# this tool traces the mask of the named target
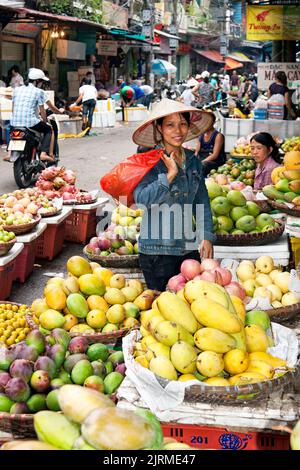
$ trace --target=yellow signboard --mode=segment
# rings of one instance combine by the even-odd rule
[[[247,8],[247,40],[283,40],[283,6],[279,5],[273,6],[257,6],[249,5]]]
[[[300,39],[300,20],[299,7],[291,5],[268,5],[262,6],[252,5],[248,5],[247,10],[247,40],[259,40],[263,41],[270,40],[295,40]]]

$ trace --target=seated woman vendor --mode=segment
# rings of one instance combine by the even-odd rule
[[[263,188],[264,186],[272,184],[271,174],[274,168],[280,166],[280,158],[278,148],[273,138],[269,133],[263,132],[259,132],[252,137],[250,141],[251,154],[255,161],[257,165],[255,173],[254,185],[254,189],[259,190]]]
[[[195,155],[200,158],[203,168],[204,176],[207,176],[212,169],[216,169],[225,163],[226,157],[224,147],[224,136],[218,131],[214,128],[214,126],[216,119],[215,115],[211,113],[213,117],[212,123],[209,129],[198,138],[195,151]]]

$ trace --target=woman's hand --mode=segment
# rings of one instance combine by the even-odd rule
[[[203,240],[199,246],[198,250],[201,258],[202,259],[211,258],[209,259],[213,258],[213,246],[211,242],[207,240]]]
[[[169,183],[170,183],[174,180],[178,173],[178,167],[174,158],[174,153],[172,152],[170,156],[171,157],[169,157],[164,154],[161,158],[165,165],[168,171],[167,174],[167,178]]]

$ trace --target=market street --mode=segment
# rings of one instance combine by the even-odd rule
[[[97,136],[92,135],[84,138],[59,140],[60,154],[60,165],[73,169],[77,175],[78,187],[86,190],[99,189],[99,179],[118,162],[134,153],[136,148],[131,139],[131,135],[137,123],[131,123],[127,125],[120,124],[113,128],[108,128],[93,130],[92,134],[97,133]],[[43,260],[39,260],[40,264],[36,265],[33,272],[25,284],[14,282],[11,297],[17,302],[31,304],[34,299],[42,296],[43,289],[46,283],[48,278],[40,275],[49,272],[54,273],[65,272],[67,259],[73,255],[81,255],[82,251],[83,245],[65,242],[62,253],[52,261]],[[0,154],[0,183],[1,193],[13,191],[17,188],[13,177],[13,166],[6,162],[2,162],[2,158],[5,150],[1,149]]]

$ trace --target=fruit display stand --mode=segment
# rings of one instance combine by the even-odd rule
[[[15,243],[13,247],[7,255],[0,257],[0,300],[4,300],[8,298],[11,292],[12,284],[14,276],[14,271],[16,262],[16,258],[20,255],[24,247],[24,243]]]
[[[299,134],[299,121],[278,120],[270,119],[266,120],[244,119],[224,118],[219,112],[220,121],[219,130],[226,136],[225,141],[225,152],[231,152],[237,139],[248,135],[255,132],[267,132],[282,139],[295,136]]]
[[[73,210],[71,214],[68,217],[66,221],[65,240],[68,241],[85,244],[96,232],[97,217],[96,216],[97,211],[102,207],[108,202],[108,198],[99,197],[96,202],[89,204],[84,204],[72,206]]]
[[[214,246],[214,257],[217,259],[230,259],[241,260],[246,259],[253,260],[257,258],[262,255],[268,255],[272,256],[276,265],[288,266],[290,257],[289,247],[287,234],[285,232],[278,241],[266,245],[254,246],[223,246],[219,245]]]
[[[24,244],[24,248],[23,250],[16,259],[15,267],[14,269],[13,280],[18,280],[22,283],[24,283],[32,272],[33,270],[35,258],[36,245],[40,236],[44,233],[47,227],[47,224],[41,221],[30,233],[22,235],[17,235],[17,241]]]
[[[41,234],[37,240],[35,252],[36,257],[50,260],[50,261],[62,251],[63,243],[65,236],[66,220],[72,212],[72,206],[67,206],[69,207],[64,206],[61,213],[53,217],[43,218],[43,222],[47,224],[46,230]]]

